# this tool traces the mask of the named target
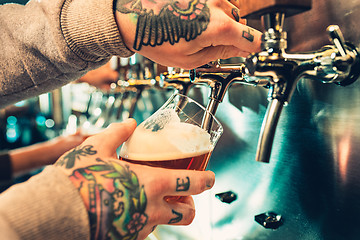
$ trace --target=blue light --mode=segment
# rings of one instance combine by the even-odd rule
[[[38,116],[37,115],[36,120],[37,125],[42,126],[44,126],[46,121],[46,118],[43,116]]]
[[[16,125],[17,123],[17,118],[14,116],[9,116],[7,119],[7,123],[10,125]]]

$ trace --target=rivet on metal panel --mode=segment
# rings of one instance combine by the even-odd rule
[[[255,221],[257,222],[265,228],[276,229],[282,225],[284,221],[282,216],[274,212],[267,212],[255,216]]]
[[[228,192],[219,193],[214,195],[222,202],[224,202],[229,204],[231,203],[237,199],[237,195],[234,192],[230,191],[226,191]]]

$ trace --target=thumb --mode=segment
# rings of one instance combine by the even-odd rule
[[[113,156],[119,146],[128,139],[135,129],[137,124],[135,119],[131,118],[119,123],[113,123],[102,132],[91,137],[86,140],[83,144],[90,144],[94,145],[97,150],[103,155],[108,156]]]

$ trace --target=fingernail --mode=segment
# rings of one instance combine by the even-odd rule
[[[128,124],[133,123],[131,122],[136,122],[136,120],[132,118],[129,118],[125,120],[124,119],[123,123]]]
[[[206,187],[207,189],[211,189],[213,186],[215,182],[215,178],[213,177],[209,179],[208,179],[206,183]]]

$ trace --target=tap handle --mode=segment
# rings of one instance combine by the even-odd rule
[[[347,51],[345,47],[345,41],[342,33],[338,25],[330,25],[329,27],[328,25],[327,31],[329,35],[330,39],[334,45],[335,45],[342,57],[344,57],[347,55]]]

